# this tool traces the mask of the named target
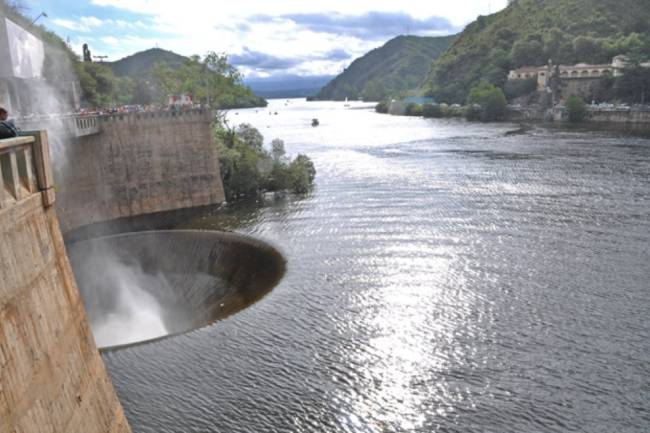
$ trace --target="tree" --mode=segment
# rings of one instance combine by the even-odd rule
[[[543,46],[538,40],[520,40],[515,42],[512,48],[511,54],[513,62],[516,67],[527,66],[533,66],[540,65],[545,63]]]
[[[573,45],[569,35],[562,30],[556,27],[549,30],[543,37],[544,45],[544,55],[546,59],[551,59],[556,64],[570,64],[574,63],[573,59],[574,55]]]
[[[154,92],[149,83],[141,79],[136,79],[133,90],[133,102],[136,104],[147,105],[152,103],[154,99]]]
[[[285,155],[285,145],[283,140],[277,138],[271,141],[271,153],[273,157],[273,158],[276,162],[281,160]]]
[[[623,70],[623,75],[617,79],[614,85],[614,89],[616,96],[628,102],[644,104],[650,97],[650,69],[637,64],[630,65]]]
[[[375,107],[375,111],[378,113],[382,113],[384,114],[388,113],[389,109],[389,103],[386,101],[381,101],[383,102],[379,102]]]
[[[595,64],[604,63],[608,62],[610,60],[608,54],[606,46],[602,40],[586,36],[578,36],[573,42],[575,57],[577,61]]]
[[[438,104],[424,104],[422,107],[422,113],[423,117],[428,118],[440,118],[444,117],[444,113],[442,107]]]
[[[307,192],[313,183],[316,171],[312,162],[306,155],[299,154],[293,161],[289,162],[284,158],[284,142],[279,139],[272,140],[272,151],[269,152],[262,147],[263,137],[255,128],[248,124],[243,124],[235,131],[227,125],[225,121],[217,118],[214,125],[214,132],[219,150],[220,170],[227,200],[233,200],[247,196],[252,196],[263,190],[270,191],[288,190],[298,193]]]
[[[405,115],[417,117],[422,116],[423,112],[422,111],[422,107],[420,104],[414,103],[408,103],[405,108]]]
[[[467,105],[471,107],[480,107],[480,112],[479,117],[481,121],[491,121],[502,120],[505,118],[507,109],[507,101],[503,92],[500,88],[486,82],[482,82],[471,89],[467,101]]]
[[[79,78],[82,91],[82,96],[85,102],[96,107],[108,107],[118,105],[128,104],[132,101],[134,84],[130,78],[122,77],[116,77],[108,66],[100,63],[86,62],[78,62],[75,66],[76,71]]]
[[[569,120],[569,122],[574,123],[579,123],[584,121],[586,117],[587,113],[586,103],[581,97],[576,95],[573,95],[567,98],[566,104]]]
[[[236,131],[237,137],[244,143],[248,146],[258,151],[262,150],[264,138],[260,132],[250,124],[244,123],[239,125]]]
[[[83,45],[83,61],[86,62],[92,62],[92,59],[91,52],[89,49],[87,44],[85,42]]]
[[[315,178],[316,172],[314,165],[310,159],[310,158],[303,154],[299,154],[289,165],[290,181],[290,189],[296,193],[307,193]]]
[[[508,99],[513,99],[517,98],[521,96],[529,95],[537,90],[537,79],[533,78],[528,79],[510,80],[505,83],[504,89],[504,93]]]
[[[210,52],[202,58],[198,55],[190,56],[179,68],[172,68],[164,62],[154,65],[152,74],[156,84],[162,91],[161,97],[162,101],[170,94],[175,95],[190,93],[193,97],[194,102],[200,103],[215,108],[228,108],[244,106],[266,106],[266,101],[254,95],[250,89],[242,84],[240,74],[235,67],[229,64],[227,56],[218,54],[214,52]]]

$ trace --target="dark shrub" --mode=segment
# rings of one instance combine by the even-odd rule
[[[384,114],[388,113],[389,107],[389,103],[386,101],[381,101],[375,106],[375,110],[377,113],[381,113]]]
[[[587,109],[585,101],[581,97],[576,95],[571,95],[567,100],[566,105],[568,114],[569,122],[574,123],[578,123],[582,122],[586,119],[587,113]]]
[[[405,114],[408,116],[422,116],[423,114],[423,110],[421,105],[414,103],[410,103],[406,105]]]
[[[424,104],[422,107],[422,115],[426,118],[440,118],[444,117],[444,113],[442,107],[438,104]]]

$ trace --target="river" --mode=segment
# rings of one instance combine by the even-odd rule
[[[359,102],[346,109],[340,102],[273,101],[268,108],[229,112],[230,124],[249,122],[260,129],[268,144],[274,138],[284,139],[288,154],[307,153],[317,168],[316,188],[309,194],[243,204],[224,210],[204,209],[178,228],[227,229],[268,240],[286,255],[288,270],[280,285],[256,304],[225,320],[184,335],[103,355],[134,432],[648,432],[650,415],[650,140],[617,134],[534,129],[524,135],[504,136],[517,125],[469,124],[459,120],[437,120],[379,115]],[[321,126],[311,127],[311,118],[318,118]]]

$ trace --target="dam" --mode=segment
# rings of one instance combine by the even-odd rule
[[[46,134],[39,134],[0,141],[1,178],[0,199],[1,240],[0,261],[2,280],[0,293],[0,432],[24,431],[29,432],[48,431],[91,432],[130,432],[129,428],[95,345],[67,256],[55,209],[54,181],[50,164]]]
[[[60,185],[57,209],[62,228],[66,232],[88,224],[178,209],[218,204],[225,200],[219,169],[217,147],[212,138],[210,110],[189,110],[180,112],[163,111],[148,113],[134,113],[98,116],[66,117],[45,122],[47,128],[57,130],[59,137],[54,137],[59,143],[54,150],[57,181]],[[41,121],[28,120],[18,124],[26,129],[43,125]]]
[[[198,110],[180,113],[165,112],[68,119],[56,140],[65,145],[53,152],[46,131],[28,132],[19,137],[0,141],[0,377],[0,432],[127,432],[131,431],[98,351],[165,337],[205,326],[245,308],[271,289],[284,275],[285,259],[272,247],[255,239],[233,234],[199,231],[151,231],[94,238],[93,227],[112,226],[113,222],[169,211],[218,204],[224,201],[216,144],[212,141],[209,111]],[[133,274],[135,268],[145,283],[119,286],[119,279]],[[154,333],[137,334],[142,326],[153,323]],[[141,312],[150,313],[152,304],[156,305],[155,317],[142,319]],[[74,232],[84,232],[83,238],[64,242]],[[134,320],[132,327],[113,328],[124,321]],[[110,273],[117,265],[123,270],[118,277]],[[101,329],[111,330],[108,340]],[[50,154],[56,153],[57,163],[52,162]]]

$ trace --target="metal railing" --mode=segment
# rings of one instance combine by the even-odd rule
[[[46,131],[25,132],[22,136],[13,138],[0,140],[0,209],[4,209],[25,199],[35,194],[41,194],[43,198],[43,206],[50,207],[55,201],[53,177]]]
[[[76,127],[75,134],[77,137],[96,134],[101,131],[99,121],[97,116],[78,116],[74,118]]]

